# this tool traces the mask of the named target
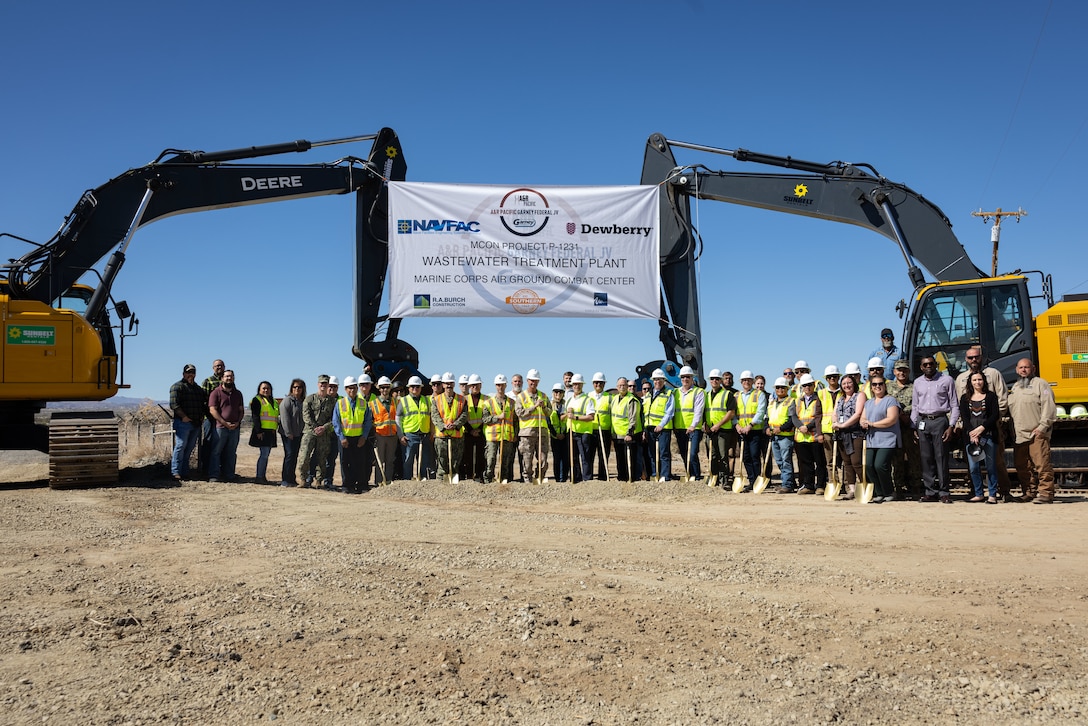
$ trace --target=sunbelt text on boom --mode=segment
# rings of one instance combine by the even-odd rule
[[[456,233],[479,233],[480,229],[478,221],[443,220],[433,219],[428,220],[414,219],[402,219],[397,221],[397,234],[406,234],[420,233],[429,234]]]

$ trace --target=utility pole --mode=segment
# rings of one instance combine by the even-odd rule
[[[1000,237],[1000,228],[1003,217],[1009,216],[1015,217],[1018,224],[1021,216],[1027,216],[1027,212],[1021,208],[1014,212],[1004,211],[1000,208],[992,212],[983,212],[980,207],[978,211],[972,212],[972,216],[981,217],[984,222],[988,222],[992,216],[995,220],[991,232],[991,239],[993,244],[992,263],[992,269],[991,276],[996,278],[998,259],[998,249]]]

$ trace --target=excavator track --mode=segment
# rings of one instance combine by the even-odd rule
[[[49,485],[53,488],[76,488],[116,483],[119,478],[119,419],[110,411],[92,411],[88,412],[55,412],[51,419],[49,429]]]

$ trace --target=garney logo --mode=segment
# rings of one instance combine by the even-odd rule
[[[544,229],[550,216],[558,215],[558,210],[551,209],[547,199],[540,192],[527,188],[520,188],[507,193],[503,198],[498,208],[490,210],[492,215],[500,215],[500,220],[507,231],[519,236],[525,237],[537,234]]]
[[[56,344],[55,337],[55,328],[51,326],[24,326],[8,325],[7,330],[7,344],[12,345],[33,345],[52,346]]]
[[[397,221],[397,234],[428,233],[463,233],[467,232],[478,233],[480,230],[478,221],[442,220],[435,219],[425,220],[402,219]]]
[[[792,196],[788,195],[783,195],[783,201],[792,205],[810,206],[814,203],[812,199],[807,198],[809,190],[806,184],[800,183],[795,185]]]
[[[547,301],[543,298],[539,297],[533,290],[527,289],[521,289],[506,298],[506,303],[512,306],[515,311],[522,314],[529,314],[534,312]]]

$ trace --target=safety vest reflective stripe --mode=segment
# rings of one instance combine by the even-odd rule
[[[750,426],[755,430],[762,430],[765,426],[767,422],[762,422],[754,425],[752,421],[758,410],[761,393],[754,389],[748,393],[746,400],[744,393],[739,394],[738,403],[738,416],[739,420],[738,425],[746,426]]]
[[[465,404],[464,398],[456,393],[451,401],[443,394],[437,399],[437,404],[440,415],[444,423],[450,424],[459,417]],[[463,434],[461,427],[450,430],[443,430],[435,432],[437,437],[444,438],[461,438]]]
[[[471,397],[466,398],[466,405],[468,412],[468,426],[474,430],[481,429],[483,418],[483,412],[486,405],[486,399],[481,396],[476,407],[473,406]]]
[[[806,404],[803,397],[795,400],[795,408],[798,417],[804,425],[811,428],[816,416],[816,407],[820,403],[818,397],[814,397]],[[814,433],[805,434],[797,430],[794,437],[796,442],[812,442],[816,439]]]
[[[628,435],[629,423],[628,417],[631,405],[635,405],[636,409],[634,430],[630,431],[631,435],[641,433],[643,429],[642,417],[640,413],[641,408],[637,398],[632,393],[627,393],[622,397],[614,396],[610,411],[613,435],[619,439]]]
[[[695,402],[697,395],[698,388],[693,387],[686,392],[681,389],[675,389],[675,396],[673,424],[673,429],[687,429],[691,427],[694,419]]]
[[[768,404],[768,423],[773,426],[782,427],[789,419],[789,407],[793,400],[788,396],[780,402],[776,399],[772,401]],[[792,436],[792,433],[783,433],[779,435]]]
[[[551,424],[553,432],[559,436],[563,436],[569,431],[567,419],[565,417],[561,418],[554,405],[549,417],[549,421]]]
[[[608,431],[612,430],[611,407],[612,402],[614,395],[606,392],[595,398],[595,405],[596,413],[594,430],[599,429]]]
[[[420,396],[417,403],[410,395],[398,399],[402,409],[403,428],[405,433],[428,433],[430,429],[430,399],[426,396]]]
[[[706,392],[705,419],[711,426],[723,420],[728,412],[729,391],[723,388],[716,393],[709,391]],[[735,424],[735,417],[722,424],[721,429],[732,429]]]
[[[379,400],[374,400],[369,403],[372,412],[375,431],[376,435],[383,436],[395,436],[397,432],[395,417],[395,408],[391,403],[388,407]]]
[[[485,425],[485,441],[497,442],[501,440],[508,441],[514,441],[514,429],[512,421],[512,405],[507,397],[503,396],[503,401],[497,405],[494,395],[484,402],[484,407],[494,417],[502,417],[502,422]]]
[[[646,426],[655,428],[660,425],[665,429],[669,429],[673,428],[673,420],[663,421],[669,399],[672,395],[671,391],[664,390],[653,398],[650,404],[649,409],[646,413]]]
[[[593,399],[587,394],[583,393],[572,398],[568,405],[567,410],[572,412],[578,416],[583,416],[588,414],[589,404]],[[577,434],[593,433],[595,426],[595,420],[590,421],[574,420],[569,422],[570,430]]]
[[[351,404],[353,400],[345,396],[340,398],[337,403],[339,410],[341,422],[341,426],[344,437],[357,437],[362,436],[366,413],[366,405],[358,399],[354,399],[355,406],[353,410]]]
[[[530,412],[526,417],[521,418],[521,428],[546,428],[545,409],[542,405]],[[534,403],[534,396],[527,390],[520,393],[519,400],[523,408],[527,408]],[[538,390],[535,397],[538,400],[548,401],[545,395]]]
[[[274,430],[278,427],[279,411],[279,403],[274,399],[261,399],[260,420],[260,429]]]

